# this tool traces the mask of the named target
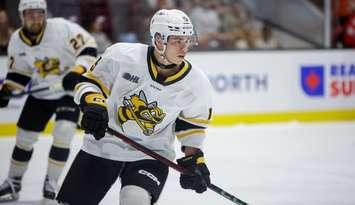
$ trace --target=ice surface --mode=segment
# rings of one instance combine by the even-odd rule
[[[253,205],[355,205],[355,122],[343,122],[341,123],[310,123],[306,124],[292,123],[257,125],[241,125],[233,127],[213,127],[209,129],[208,136],[206,140],[205,149],[206,160],[211,172],[211,179],[213,183],[239,198],[248,202]],[[35,146],[35,151],[28,170],[25,176],[19,204],[30,204],[41,199],[41,191],[45,173],[49,148],[51,141],[51,137],[41,137]],[[234,203],[209,190],[202,194],[196,194],[192,191],[184,190],[179,187],[178,179],[179,175],[176,171],[171,169],[165,188],[158,203],[162,205],[178,205],[182,204],[205,205],[226,205]],[[16,138],[0,138],[0,181],[6,178],[12,149]],[[104,199],[100,204],[105,205],[118,204],[119,182],[116,182]],[[82,138],[80,133],[75,138],[72,145],[73,149],[69,158],[71,162],[80,147]]]

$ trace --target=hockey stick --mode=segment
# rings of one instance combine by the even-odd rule
[[[181,173],[190,174],[191,174],[191,172],[183,167],[158,154],[144,146],[118,132],[109,127],[108,126],[107,131],[108,133],[115,136],[119,138],[136,149],[142,152],[163,163]],[[211,183],[208,186],[208,188],[220,195],[239,205],[248,205],[247,203],[230,194],[217,186]],[[196,173],[194,174],[198,174],[200,173]]]
[[[34,89],[32,90],[23,91],[18,93],[14,93],[8,97],[12,98],[19,98],[25,95],[28,95],[44,91],[49,90],[61,90],[62,88],[62,87],[61,83],[56,83],[58,84],[54,84],[46,87]]]

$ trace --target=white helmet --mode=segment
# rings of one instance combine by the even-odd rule
[[[45,0],[20,0],[19,7],[18,5],[18,10],[21,16],[22,16],[24,11],[30,9],[43,9],[46,13],[47,9],[47,5]]]
[[[183,11],[175,9],[168,10],[166,9],[162,9],[158,11],[157,11],[152,18],[150,24],[150,34],[152,38],[154,45],[154,39],[156,34],[159,33],[163,39],[164,43],[168,42],[167,41],[167,39],[170,35],[185,36],[191,36],[196,37],[196,35],[194,31],[193,25],[189,17]]]

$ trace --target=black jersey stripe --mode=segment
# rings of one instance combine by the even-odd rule
[[[180,67],[180,70],[175,75],[167,77],[164,77],[160,76],[154,63],[154,48],[155,47],[152,46],[148,47],[147,58],[147,63],[149,72],[152,80],[153,80],[159,83],[159,84],[167,86],[177,82],[184,78],[191,70],[192,68],[192,66],[188,61],[184,60]]]
[[[95,77],[92,73],[93,72],[87,72],[82,75],[86,78],[82,80],[84,81],[82,82],[89,82],[99,87],[103,94],[106,99],[110,94],[111,92],[112,91],[108,88],[107,88],[105,84]]]
[[[191,65],[188,61],[184,60],[182,64],[179,72],[174,75],[169,77],[165,80],[163,84],[165,85],[169,85],[179,81],[185,77],[191,70],[192,66]]]
[[[175,122],[175,132],[186,131],[186,130],[197,129],[204,129],[206,128],[201,126],[195,125],[190,123],[180,119],[181,118],[177,118]]]
[[[83,82],[88,82],[93,84],[97,86],[101,91],[105,98],[108,98],[108,94],[106,93],[105,92],[101,85],[96,81],[92,79],[86,78],[85,79],[84,77]]]
[[[93,47],[87,47],[83,49],[77,56],[82,56],[87,55],[95,57],[97,57],[97,49]]]
[[[25,75],[18,73],[14,72],[11,72],[7,74],[6,79],[14,82],[23,86],[24,88],[30,81],[31,79],[32,78]]]
[[[152,79],[153,80],[155,81],[157,77],[157,71],[155,70],[152,69],[156,69],[151,65],[153,65],[152,61],[151,56],[153,56],[154,51],[154,47],[150,46],[148,47],[147,58],[147,63],[149,72]]]
[[[41,41],[43,37],[45,28],[45,26],[44,26],[41,32],[32,40],[26,35],[26,31],[22,29],[19,32],[20,39],[26,44],[29,46],[33,46],[38,45]]]

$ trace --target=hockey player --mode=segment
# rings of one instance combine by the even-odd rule
[[[69,154],[70,143],[74,134],[79,115],[79,108],[74,102],[70,92],[81,78],[81,74],[95,62],[97,53],[95,40],[84,29],[77,25],[61,18],[47,19],[47,6],[45,0],[21,0],[18,8],[22,23],[22,27],[12,34],[8,49],[9,67],[5,82],[0,91],[0,107],[6,107],[14,90],[22,90],[31,82],[32,88],[43,87],[58,83],[62,84],[64,90],[56,92],[48,90],[30,95],[27,99],[23,108],[17,124],[16,144],[13,151],[9,170],[8,177],[0,187],[0,202],[18,200],[21,188],[21,182],[33,152],[33,146],[53,114],[55,114],[55,124],[53,134],[54,139],[49,154],[47,173],[43,188],[43,198],[53,200],[58,190],[57,182]]]
[[[210,182],[208,169],[204,161],[202,145],[211,116],[211,94],[212,88],[205,74],[199,69],[193,66],[185,58],[190,47],[196,44],[196,38],[191,21],[185,13],[179,10],[162,10],[158,11],[151,19],[150,30],[153,46],[135,43],[117,43],[108,48],[84,76],[88,79],[76,85],[74,99],[84,113],[81,124],[86,133],[83,146],[73,163],[60,189],[57,199],[61,204],[80,205],[98,205],[117,178],[121,179],[120,205],[149,205],[155,203],[158,199],[168,176],[168,166],[138,151],[117,138],[105,132],[108,126],[167,158],[171,160],[175,159],[174,146],[175,137],[179,140],[186,156],[178,160],[179,164],[189,169],[198,169],[202,176],[196,175],[181,175],[180,183],[183,188],[194,190],[199,193],[204,192]]]

